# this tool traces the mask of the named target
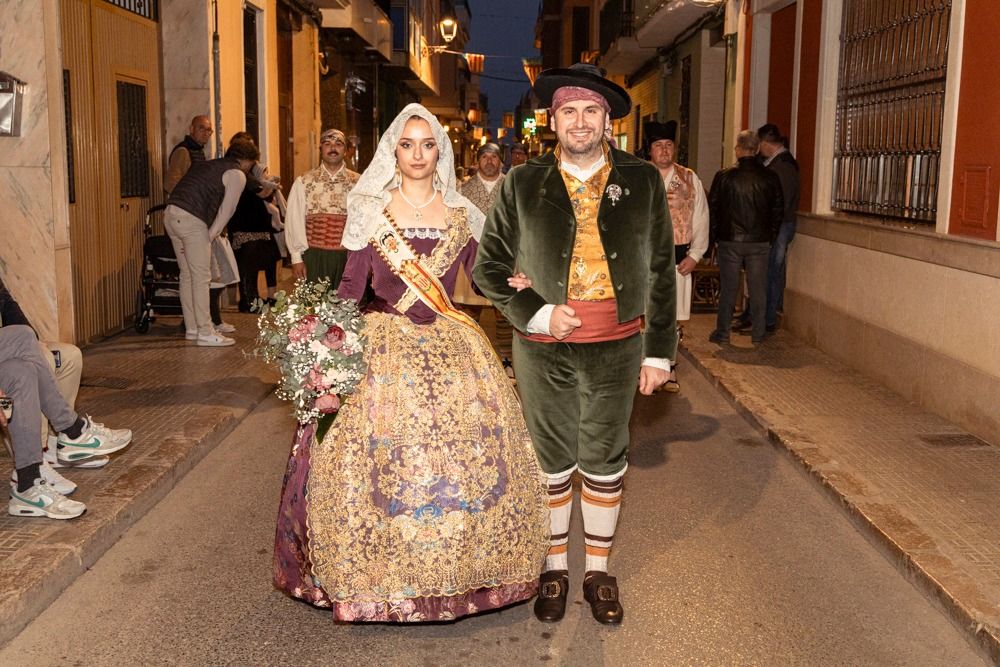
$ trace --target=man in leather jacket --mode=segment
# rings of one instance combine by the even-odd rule
[[[756,158],[760,141],[755,133],[747,130],[738,133],[735,150],[739,163],[716,174],[709,193],[711,243],[718,243],[718,260],[720,271],[720,297],[716,329],[710,336],[710,342],[729,343],[730,323],[738,289],[740,268],[746,269],[753,327],[751,334],[754,343],[761,342],[766,334],[765,315],[768,259],[771,245],[776,238],[783,219],[784,203],[780,180],[775,173],[759,163]]]

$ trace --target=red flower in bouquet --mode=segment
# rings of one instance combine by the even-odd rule
[[[333,350],[338,350],[343,347],[346,334],[340,326],[333,325],[328,328],[323,341],[326,346]]]
[[[320,413],[327,414],[335,412],[340,408],[340,398],[335,394],[324,394],[316,398],[315,407]]]
[[[318,366],[314,366],[309,372],[304,385],[308,389],[319,392],[324,391],[330,388],[330,385],[325,381],[323,371]]]

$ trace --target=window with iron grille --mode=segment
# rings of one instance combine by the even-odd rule
[[[869,0],[845,0],[841,36],[841,54],[837,108],[833,208],[843,211],[902,218],[917,222],[933,223],[936,219],[938,182],[950,22],[951,0],[931,0],[919,2],[873,2]]]
[[[118,148],[121,198],[149,196],[150,168],[147,138],[146,87],[142,85],[121,81],[117,83],[118,123]]]
[[[104,0],[108,3],[143,17],[154,21],[158,20],[158,5],[157,0]]]

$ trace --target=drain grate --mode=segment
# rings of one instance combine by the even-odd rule
[[[950,433],[952,434],[928,434],[919,436],[921,440],[928,444],[936,447],[951,448],[976,448],[991,447],[989,443],[970,434]]]
[[[131,383],[129,379],[117,377],[92,376],[90,377],[85,377],[81,379],[81,386],[114,389],[127,389]]]

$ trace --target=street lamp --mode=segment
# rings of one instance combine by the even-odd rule
[[[445,43],[442,45],[423,47],[423,52],[425,56],[448,51],[451,43],[456,37],[459,25],[457,19],[449,13],[445,13],[441,18],[438,25],[440,34]]]

